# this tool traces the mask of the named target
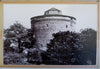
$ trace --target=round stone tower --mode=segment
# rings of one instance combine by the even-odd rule
[[[68,31],[74,31],[74,27],[76,18],[70,16],[62,15],[62,12],[59,10],[55,8],[52,8],[50,9],[46,11],[45,11],[44,15],[33,17],[31,19],[31,29],[32,29],[36,39],[36,45],[40,47],[41,49],[46,50],[46,48],[47,42],[48,44],[53,37],[52,34],[54,33]]]

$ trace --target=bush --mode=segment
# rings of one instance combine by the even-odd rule
[[[24,62],[25,57],[26,56],[22,54],[9,52],[10,53],[6,53],[4,57],[4,64],[19,64],[17,65],[24,64],[28,64],[25,60]]]

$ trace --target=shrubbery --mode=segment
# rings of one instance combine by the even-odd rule
[[[10,27],[10,28],[5,30],[4,33],[4,38],[5,36],[4,43],[4,64],[20,64],[18,65],[25,64],[38,64],[55,65],[95,65],[96,63],[96,34],[97,34],[95,30],[90,29],[86,29],[82,31],[80,32],[82,33],[68,32],[70,31],[60,32],[53,34],[53,37],[55,37],[51,40],[49,44],[47,44],[47,51],[43,51],[39,49],[40,48],[35,45],[35,43],[36,39],[33,36],[33,34],[31,30],[29,29],[24,28],[22,25],[18,24],[15,24]],[[14,43],[12,42],[18,43],[18,47],[12,48],[14,47],[10,47],[11,43]],[[22,52],[24,51],[24,53],[26,49],[26,55]]]
[[[80,56],[80,51],[82,50],[83,46],[80,42],[80,38],[78,33],[71,32],[67,31],[68,32],[59,32],[55,34],[53,34],[54,37],[52,41],[51,39],[51,41],[47,46],[48,49],[47,50],[48,55],[50,60],[51,61],[47,63],[50,64],[55,64],[60,65],[58,64],[63,65],[74,65],[72,64],[77,65],[78,63],[78,66],[81,62],[79,58]]]
[[[24,62],[25,56],[24,54],[14,53],[16,52],[12,53],[14,52],[8,52],[10,53],[6,53],[4,57],[4,64],[19,64],[17,65],[22,64],[26,64],[28,63]]]

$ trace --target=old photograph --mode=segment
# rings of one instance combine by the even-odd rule
[[[4,29],[3,38],[4,44],[3,49],[3,60],[4,65],[96,65],[97,63],[97,35],[98,27],[97,29],[98,21],[97,14],[98,16],[97,9],[97,4],[4,4],[3,7],[4,7],[3,11],[4,23]]]

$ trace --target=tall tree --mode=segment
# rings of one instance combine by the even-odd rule
[[[5,40],[4,43],[5,42],[4,45],[5,48],[9,46],[6,45],[9,44],[10,46],[11,40],[16,40],[17,39],[19,45],[18,46],[20,50],[21,40],[21,36],[19,35],[24,34],[24,36],[26,32],[27,34],[27,30],[24,26],[23,28],[23,25],[22,25],[17,21],[7,29],[4,30],[4,34]],[[6,43],[5,41],[6,41],[9,40],[9,43]]]
[[[26,28],[24,26],[23,28],[23,24],[22,26],[17,20],[15,23],[8,28],[4,30],[4,37],[9,38],[15,37],[20,34],[26,32]]]
[[[97,32],[94,30],[90,28],[88,29],[89,28],[85,29],[81,32],[80,37],[81,37],[81,41],[84,47],[83,48],[82,53],[81,57],[82,56],[83,63],[86,64],[94,64],[92,65],[96,64],[96,47],[97,43],[96,45],[97,41]]]
[[[51,41],[47,46],[48,50],[47,48],[47,52],[49,59],[48,61],[47,59],[48,63],[49,64],[60,64],[64,65],[68,64],[69,65],[74,64],[72,65],[77,65],[81,64],[80,56],[80,52],[83,47],[80,42],[80,38],[78,33],[71,32],[67,31],[68,32],[59,32],[55,34],[53,34],[54,37]]]

